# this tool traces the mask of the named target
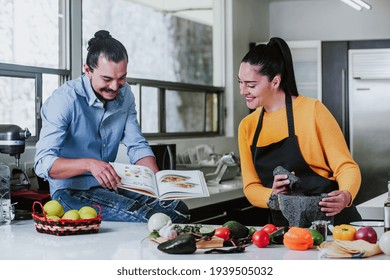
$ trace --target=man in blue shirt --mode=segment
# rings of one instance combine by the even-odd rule
[[[104,220],[139,222],[147,222],[150,216],[157,212],[162,212],[170,216],[173,222],[182,223],[188,222],[188,208],[183,202],[178,200],[162,201],[122,189],[117,189],[116,185],[120,182],[120,178],[109,163],[115,161],[120,143],[125,144],[131,164],[147,166],[157,173],[158,169],[153,152],[142,134],[136,117],[135,100],[130,88],[126,82],[128,58],[127,52],[123,44],[111,37],[108,31],[100,30],[88,43],[88,52],[86,62],[84,66],[85,73],[80,78],[67,82],[55,91],[47,100],[43,106],[41,112],[43,125],[40,134],[40,138],[36,145],[35,168],[37,175],[49,181],[51,197],[61,203],[65,211],[72,209],[78,209],[86,205],[99,204],[102,209],[102,216]]]

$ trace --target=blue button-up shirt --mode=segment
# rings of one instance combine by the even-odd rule
[[[120,142],[126,146],[130,164],[134,164],[140,159],[147,156],[154,156],[152,151],[142,134],[137,119],[137,114],[135,108],[135,99],[128,83],[121,88],[115,100],[107,102],[106,106],[96,97],[88,77],[84,75],[77,79],[67,82],[59,88],[50,96],[42,107],[41,114],[43,124],[36,147],[35,164],[35,171],[37,175],[49,181],[51,194],[57,190],[67,188],[85,190],[93,186],[99,185],[98,181],[89,173],[66,179],[54,179],[49,176],[49,172],[55,160],[59,158],[68,158],[72,159],[83,158],[93,158],[107,162],[113,162],[116,158]]]

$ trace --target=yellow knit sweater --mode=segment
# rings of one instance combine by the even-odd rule
[[[324,105],[319,101],[315,99],[302,96],[298,96],[293,102],[293,108],[295,132],[302,155],[308,165],[318,174],[326,178],[338,181],[340,190],[346,190],[350,192],[353,201],[360,187],[361,179],[360,169],[350,154],[343,135],[335,119]],[[259,207],[266,208],[272,190],[263,186],[254,166],[250,149],[258,122],[260,113],[262,108],[259,108],[243,119],[239,125],[238,136],[239,148],[244,190],[245,195],[252,205]],[[285,108],[271,113],[264,112],[263,125],[259,137],[257,147],[265,146],[280,141],[288,136],[288,126]]]

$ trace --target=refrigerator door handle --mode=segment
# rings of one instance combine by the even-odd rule
[[[345,136],[346,130],[346,84],[347,86],[346,77],[346,71],[347,70],[343,69],[341,71],[341,78],[342,86],[341,84],[342,89],[341,94],[342,94],[341,99],[342,97],[342,131]]]
[[[369,91],[372,89],[368,88],[356,88],[357,91]]]

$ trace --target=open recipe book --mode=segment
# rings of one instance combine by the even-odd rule
[[[184,199],[200,197],[209,197],[209,192],[203,173],[198,170],[161,170],[155,174],[150,168],[143,166],[126,164],[115,162],[110,163],[121,178],[121,184],[117,185],[118,188],[126,189],[132,191],[158,198],[162,200],[175,199]]]

